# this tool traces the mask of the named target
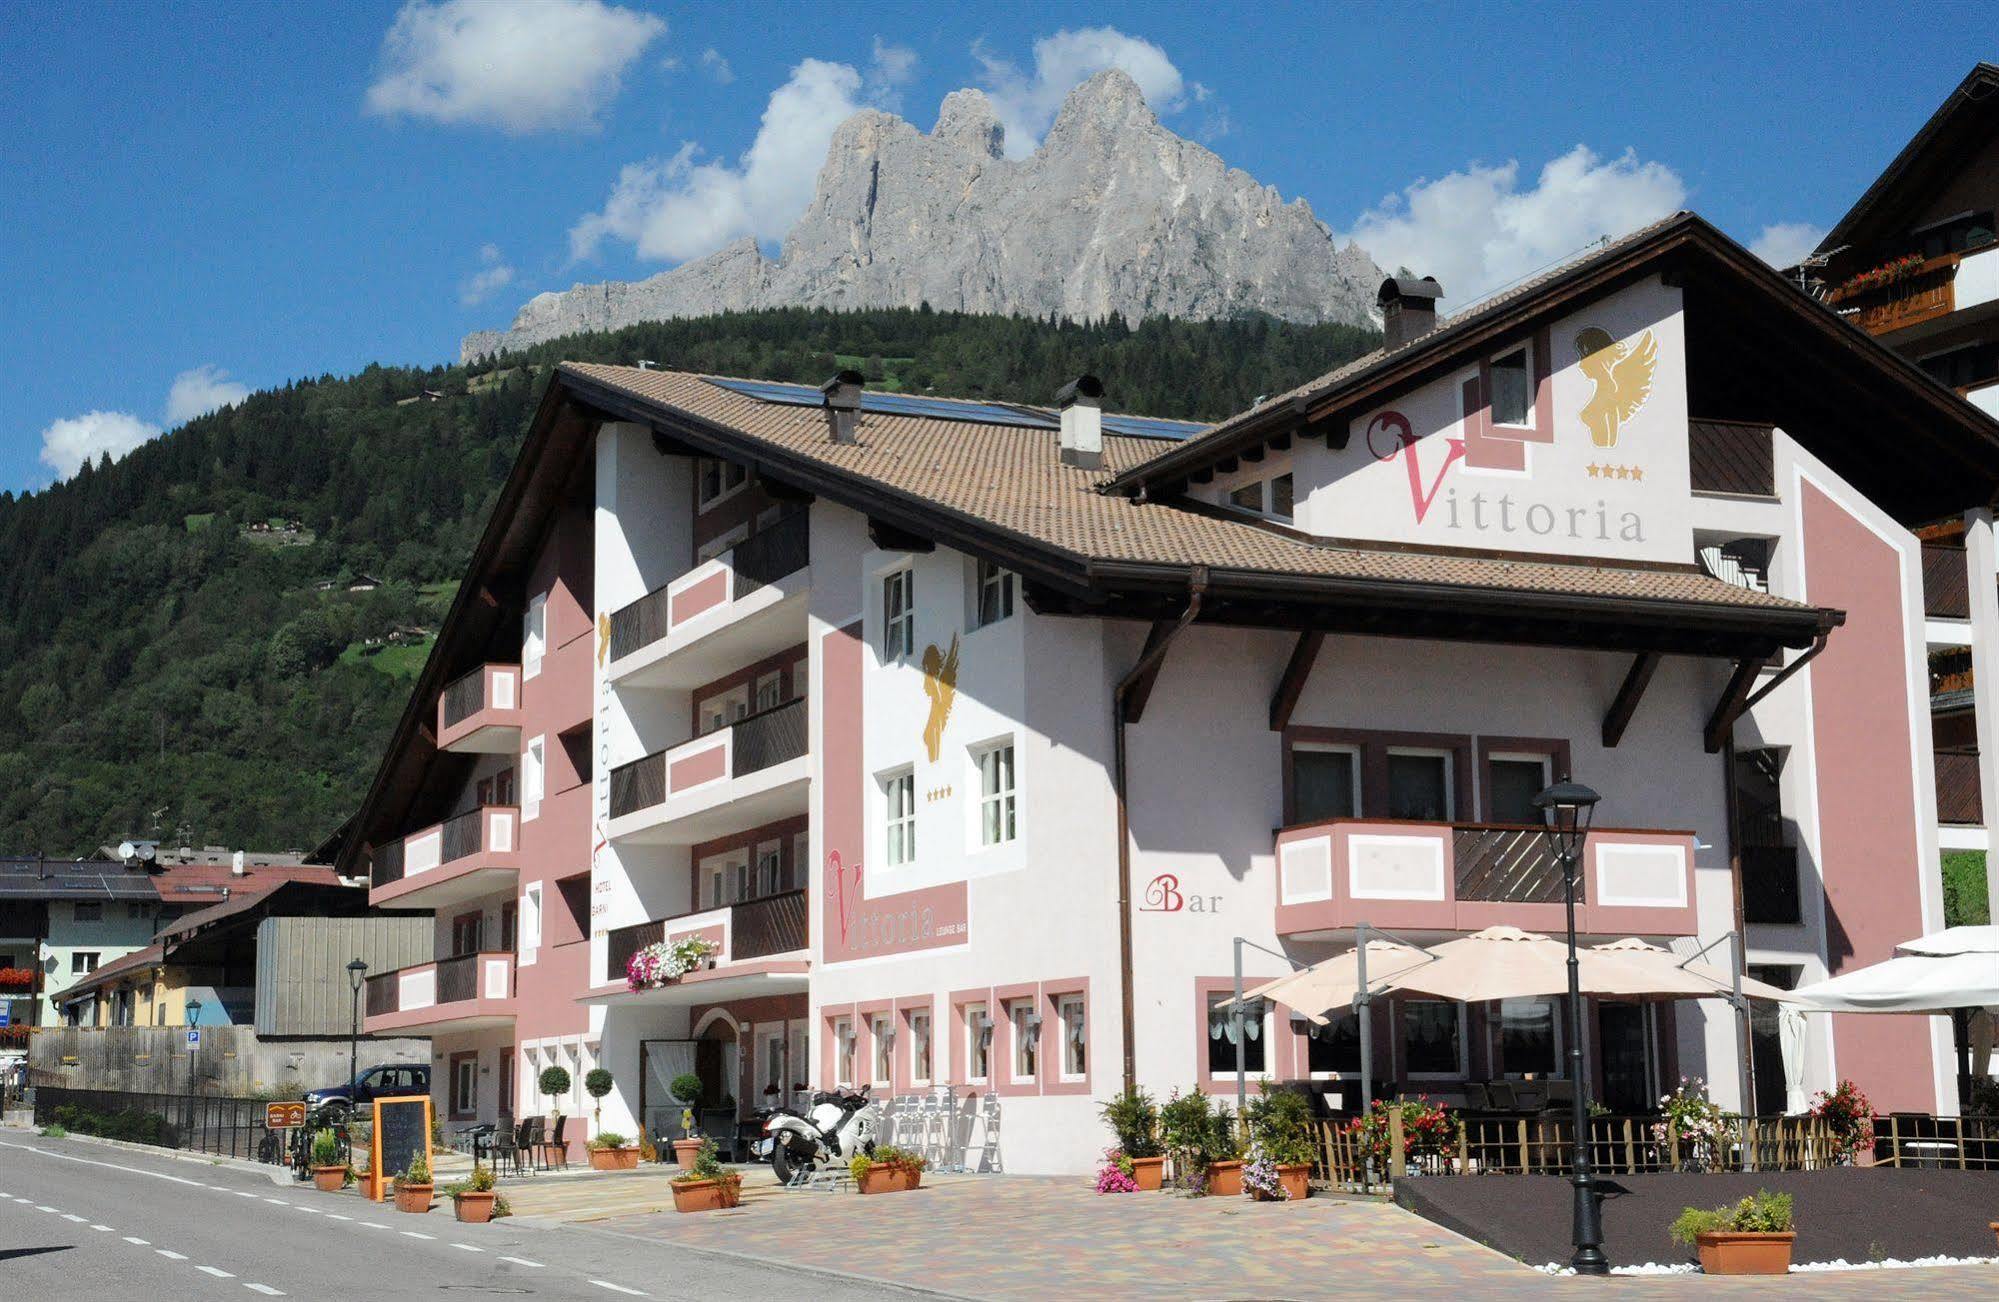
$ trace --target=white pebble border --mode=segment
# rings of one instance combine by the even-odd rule
[[[1938,1255],[1909,1260],[1891,1259],[1875,1262],[1851,1263],[1843,1259],[1827,1262],[1795,1263],[1790,1266],[1790,1273],[1805,1273],[1986,1265],[1999,1264],[1999,1257],[1957,1257]],[[1612,1267],[1613,1275],[1647,1276],[1700,1275],[1700,1267],[1693,1263],[1664,1264],[1648,1263],[1640,1265]],[[1571,1267],[1552,1262],[1535,1268],[1546,1275],[1569,1276],[1577,1273]]]

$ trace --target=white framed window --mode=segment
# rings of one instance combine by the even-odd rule
[[[518,925],[519,961],[524,964],[532,962],[542,938],[542,924],[543,884],[537,882],[526,886],[521,898]]]
[[[748,851],[735,850],[704,860],[703,865],[708,882],[706,908],[718,908],[741,902],[750,897],[751,872]]]
[[[1387,754],[1389,818],[1446,823],[1454,817],[1453,757],[1449,751],[1391,748]]]
[[[522,816],[524,820],[533,816],[545,793],[545,736],[536,736],[529,741],[522,754]]]
[[[765,1104],[784,1098],[788,1087],[785,1074],[786,1030],[781,1022],[774,1027],[761,1027],[758,1042],[758,1078]]]
[[[755,683],[753,698],[751,705],[752,713],[774,708],[783,703],[783,670],[774,670],[758,677]]]
[[[696,461],[697,507],[703,511],[731,495],[747,482],[747,469],[739,464],[720,459],[703,458]]]
[[[884,854],[886,865],[895,866],[913,863],[916,856],[916,832],[913,770],[906,768],[881,778],[884,806]]]
[[[1019,1000],[1008,1003],[1007,1010],[1012,1040],[1011,1067],[1012,1079],[1016,1082],[1033,1082],[1037,1077],[1039,1062],[1039,1033],[1042,1020],[1033,1000]]]
[[[1533,426],[1533,396],[1529,349],[1524,345],[1490,361],[1490,417],[1493,424],[1524,428]]]
[[[980,559],[975,562],[975,615],[972,628],[977,629],[1008,618],[1013,614],[1014,600],[1014,578],[1010,572],[987,560]]]
[[[1056,1003],[1061,1034],[1061,1074],[1064,1080],[1082,1080],[1087,1074],[1087,1026],[1086,999],[1082,993],[1060,995]]]
[[[1494,752],[1487,757],[1488,807],[1483,815],[1487,822],[1519,824],[1540,824],[1546,822],[1546,813],[1532,804],[1534,796],[1552,784],[1552,759],[1548,754]]]
[[[529,599],[523,619],[523,636],[521,657],[523,680],[535,677],[540,671],[546,647],[547,633],[546,626],[547,594],[537,594]]]
[[[700,735],[706,735],[732,724],[747,716],[750,711],[750,689],[748,685],[740,685],[732,689],[702,699],[697,710]]]
[[[910,1010],[907,1018],[909,1035],[910,1084],[917,1086],[928,1086],[934,1075],[934,1048],[932,1036],[932,1012],[926,1008]]]
[[[1235,1073],[1238,1067],[1237,1050],[1238,1024],[1234,1016],[1232,993],[1224,991],[1208,995],[1208,1070],[1212,1077]],[[1268,1070],[1266,1049],[1270,1039],[1271,1004],[1264,1000],[1246,1000],[1240,1024],[1242,1047],[1241,1067],[1247,1074],[1261,1074]]]
[[[1016,803],[1015,754],[1014,744],[1010,741],[984,747],[974,752],[979,779],[980,846],[992,846],[1012,842],[1017,836]]]
[[[782,842],[766,842],[758,846],[754,877],[755,894],[760,896],[776,894],[785,888],[783,869]]]
[[[855,1082],[855,1058],[856,1048],[854,1023],[848,1016],[835,1019],[833,1030],[834,1038],[834,1062],[835,1082],[837,1086],[852,1087]]]
[[[964,1005],[964,1015],[966,1038],[966,1078],[968,1082],[982,1083],[990,1079],[993,1020],[985,1002],[974,1002]]]
[[[914,577],[912,568],[904,567],[885,574],[882,579],[883,661],[889,661],[914,654]]]
[[[869,1021],[872,1067],[871,1083],[881,1087],[892,1083],[894,1034],[892,1027],[892,1017],[888,1012],[870,1014]]]
[[[1277,520],[1288,522],[1294,518],[1295,504],[1295,482],[1292,472],[1286,472],[1267,479],[1244,483],[1229,491],[1226,499],[1228,504],[1241,510]]]

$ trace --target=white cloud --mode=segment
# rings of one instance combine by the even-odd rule
[[[369,111],[388,116],[403,114],[440,122],[491,125],[512,133],[595,126],[598,113],[618,94],[623,73],[667,27],[659,17],[603,4],[602,0],[538,0],[504,3],[499,0],[408,0],[383,38],[380,75],[365,95]]]
[[[914,78],[919,61],[919,55],[911,48],[884,42],[880,36],[873,38],[872,52],[866,80],[869,87],[869,103],[883,111],[900,114],[902,110],[901,87]]]
[[[703,69],[719,84],[730,84],[736,79],[729,60],[714,47],[703,49],[700,59]]]
[[[250,392],[247,386],[230,379],[226,371],[211,364],[182,371],[172,382],[166,403],[165,420],[169,427],[176,426],[221,408],[241,402]]]
[[[1520,189],[1518,162],[1489,167],[1476,164],[1434,180],[1420,180],[1361,215],[1348,235],[1390,272],[1404,266],[1417,275],[1435,275],[1454,306],[1465,306],[1503,285],[1581,251],[1585,245],[1602,237],[1617,237],[1684,206],[1688,189],[1680,176],[1665,164],[1640,161],[1631,150],[1609,161],[1582,145],[1544,165],[1534,186]]]
[[[571,257],[579,260],[593,256],[606,237],[632,243],[641,258],[676,262],[705,255],[746,234],[765,242],[781,239],[809,203],[835,129],[862,106],[863,78],[849,65],[806,58],[792,70],[789,79],[770,96],[754,141],[738,162],[697,162],[700,146],[688,141],[671,157],[626,165],[602,211],[586,215],[570,229]]]
[[[463,304],[470,306],[483,302],[498,290],[512,283],[515,277],[515,270],[505,259],[497,244],[487,243],[480,251],[481,268],[467,277],[460,283],[460,297]]]
[[[115,460],[159,435],[161,429],[125,412],[96,410],[80,416],[56,420],[44,430],[40,460],[54,470],[59,478],[70,478],[86,461],[94,463],[106,452]]]
[[[1116,66],[1136,80],[1155,113],[1172,113],[1182,106],[1188,89],[1178,69],[1158,45],[1107,26],[1061,31],[1034,42],[1034,70],[1029,76],[1014,63],[989,51],[982,43],[975,43],[971,52],[983,67],[982,82],[1006,131],[1005,150],[1008,157],[1023,158],[1032,154],[1057,114],[1068,92],[1093,74]],[[1197,88],[1196,98],[1206,98],[1205,88]]]
[[[1791,267],[1814,250],[1825,235],[1825,229],[1812,223],[1787,222],[1766,225],[1750,246],[1751,252],[1763,260],[1780,269]]]

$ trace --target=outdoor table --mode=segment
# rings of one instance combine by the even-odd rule
[[[1955,1156],[1958,1150],[1957,1144],[1945,1141],[1929,1140],[1905,1141],[1901,1146],[1916,1157],[1914,1165],[1920,1168],[1942,1168],[1947,1157]]]

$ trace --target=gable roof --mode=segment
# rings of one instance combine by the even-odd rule
[[[1999,127],[1999,65],[1982,61],[1972,69],[1819,244],[1815,252],[1825,254],[1846,246],[1872,243],[1893,231],[1907,212],[1923,203],[1939,184],[1962,164],[1964,150],[1988,144]]]

